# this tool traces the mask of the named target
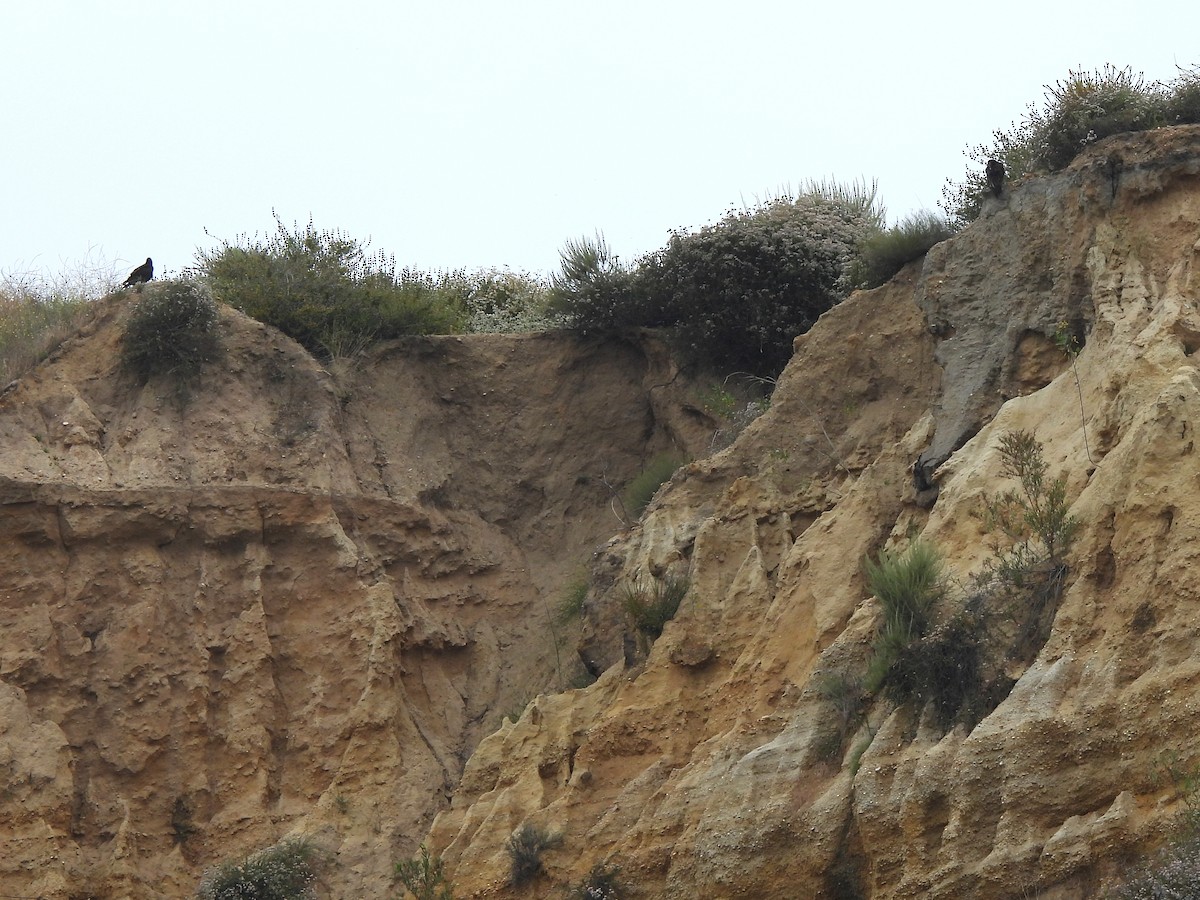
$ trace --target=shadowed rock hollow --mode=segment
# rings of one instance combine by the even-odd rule
[[[1200,411],[1200,128],[1177,128],[1108,139],[1057,175],[1016,184],[971,226],[878,290],[854,295],[801,337],[769,407],[727,450],[685,467],[634,528],[618,533],[606,482],[623,483],[658,451],[704,452],[713,427],[653,339],[593,347],[550,336],[445,338],[390,345],[335,380],[273,332],[227,312],[228,363],[182,411],[165,390],[125,382],[114,366],[121,308],[113,303],[86,333],[0,399],[0,617],[1,892],[58,897],[183,897],[206,866],[301,832],[326,849],[325,896],[390,897],[390,865],[424,841],[445,859],[459,897],[556,897],[598,862],[614,862],[641,897],[1087,898],[1168,833],[1182,798],[1154,769],[1164,750],[1195,762],[1200,689],[1195,424]],[[1081,523],[1051,623],[1029,655],[1008,661],[1011,689],[981,721],[942,727],[928,711],[873,700],[861,730],[830,753],[838,712],[820,688],[822,674],[864,667],[880,613],[862,578],[862,557],[918,535],[940,547],[960,584],[990,555],[979,501],[1011,485],[999,472],[999,438],[1014,429],[1033,431]],[[620,607],[624,587],[673,574],[690,580],[680,611],[649,649],[630,632]],[[562,834],[537,880],[511,889],[504,841],[525,822]],[[558,592],[585,561],[592,572],[581,631],[567,636],[549,627]],[[577,666],[568,637],[600,680],[588,688],[539,695],[517,720],[495,727],[534,690],[568,684]],[[1084,341],[1075,365],[1053,345],[1061,321]]]

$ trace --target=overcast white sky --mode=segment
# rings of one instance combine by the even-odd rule
[[[963,176],[966,147],[1007,126],[1071,68],[1130,65],[1154,81],[1200,61],[1200,7],[1194,0],[1123,2],[791,2],[682,0],[381,2],[88,0],[4,1],[0,7],[0,83],[5,132],[0,147],[0,273],[67,267],[91,255],[131,268],[150,254],[161,271],[190,265],[197,247],[215,246],[204,232],[228,239],[273,229],[272,208],[285,220],[341,230],[420,269],[500,267],[551,272],[565,240],[602,230],[616,252],[627,259],[662,246],[672,228],[704,225],[734,206],[812,178],[876,179],[891,220],[922,207],[936,209],[945,178]]]

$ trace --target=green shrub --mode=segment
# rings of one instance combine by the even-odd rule
[[[506,842],[505,847],[510,859],[510,884],[515,887],[525,884],[543,871],[542,855],[545,851],[561,845],[561,836],[550,832],[541,826],[525,823]]]
[[[686,578],[669,575],[665,578],[653,578],[649,587],[641,582],[626,586],[623,593],[623,608],[639,633],[652,641],[660,636],[666,623],[674,617],[682,600],[690,589],[690,581]]]
[[[1195,124],[1200,123],[1200,66],[1194,66],[1189,69],[1180,68],[1180,74],[1170,85],[1167,91],[1166,106],[1164,117],[1168,125]]]
[[[654,457],[636,477],[630,481],[623,492],[622,503],[628,515],[634,520],[639,519],[661,486],[668,481],[685,462],[673,453]]]
[[[626,890],[619,877],[620,871],[619,866],[603,863],[597,863],[579,884],[567,890],[566,897],[570,900],[623,900],[627,895]]]
[[[552,277],[548,300],[550,312],[560,317],[567,327],[586,337],[611,335],[629,327],[671,324],[653,314],[648,304],[642,301],[633,269],[621,263],[608,246],[602,234],[597,233],[594,239],[586,237],[568,241],[560,251],[560,272]]]
[[[207,280],[216,298],[287,334],[314,353],[329,357],[350,353],[371,342],[416,334],[461,332],[466,318],[465,302],[472,289],[468,277],[460,272],[429,274],[410,269],[397,270],[394,259],[383,254],[367,255],[361,244],[337,231],[317,231],[310,220],[304,229],[289,230],[276,215],[277,231],[261,241],[242,236],[235,245],[225,240],[215,251],[198,251],[196,271]]]
[[[1129,66],[1119,69],[1106,64],[1103,69],[1093,72],[1070,70],[1068,77],[1047,88],[1044,113],[1035,119],[1036,161],[1046,172],[1062,169],[1090,144],[1117,133],[1146,130],[1163,124],[1164,101],[1160,84],[1146,84],[1141,73],[1135,74]]]
[[[860,246],[858,256],[851,268],[851,281],[855,286],[868,289],[882,285],[898,272],[906,264],[925,255],[932,246],[953,236],[956,230],[952,224],[940,215],[929,211],[921,211],[910,215],[888,229],[868,236]]]
[[[422,844],[419,857],[397,863],[395,867],[395,877],[400,881],[415,900],[453,900],[452,886],[445,877],[443,862],[440,857],[431,857],[426,846]]]
[[[585,335],[615,333],[631,327],[669,327],[677,349],[689,364],[718,371],[744,371],[756,376],[775,377],[791,357],[793,338],[806,331],[820,315],[844,297],[850,285],[846,272],[861,239],[879,224],[883,211],[876,206],[874,187],[811,184],[802,193],[773,198],[754,208],[730,212],[717,223],[695,231],[675,230],[662,250],[641,257],[632,268],[619,262],[601,237],[568,242],[561,254],[562,272],[553,279],[551,305],[569,327]]]
[[[780,198],[756,209],[729,213],[716,224],[693,232],[675,231],[664,249],[642,259],[637,275],[641,295],[650,308],[646,324],[673,324],[677,349],[685,361],[710,370],[746,372],[756,376],[775,377],[791,357],[794,338],[807,331],[820,315],[844,298],[849,286],[847,271],[860,241],[874,225],[871,212],[812,192],[793,198]]]
[[[164,281],[146,286],[130,311],[122,338],[121,356],[123,365],[140,379],[145,380],[159,376],[170,376],[184,383],[195,377],[204,365],[218,358],[221,352],[217,306],[205,288],[195,282],[181,281]]]
[[[1069,513],[1066,497],[1066,480],[1061,477],[1049,481],[1041,445],[1031,432],[1014,431],[1003,434],[1000,440],[1001,475],[1019,478],[1020,490],[1009,490],[995,498],[984,498],[985,524],[989,530],[998,529],[1017,544],[999,555],[998,566],[1014,571],[1026,571],[1043,562],[1061,563],[1079,527],[1079,521]]]
[[[317,857],[315,846],[307,839],[293,838],[258,852],[237,863],[226,863],[204,874],[196,895],[203,900],[305,900],[315,897],[313,886],[316,878],[314,867]]]

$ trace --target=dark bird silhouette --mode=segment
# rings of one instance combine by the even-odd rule
[[[148,257],[144,263],[133,270],[123,284],[124,287],[145,283],[149,281],[153,278],[153,266],[152,259]]]
[[[988,184],[994,196],[999,197],[1003,189],[1006,176],[1005,167],[1000,161],[993,159],[989,159],[986,165],[985,173]]]

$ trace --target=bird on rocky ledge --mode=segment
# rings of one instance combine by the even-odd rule
[[[145,283],[149,281],[153,278],[153,266],[152,259],[148,257],[143,264],[134,269],[122,285],[124,287]]]
[[[1004,165],[1000,161],[993,159],[989,159],[986,165],[985,173],[988,184],[994,196],[999,197],[1003,189],[1006,174]]]

